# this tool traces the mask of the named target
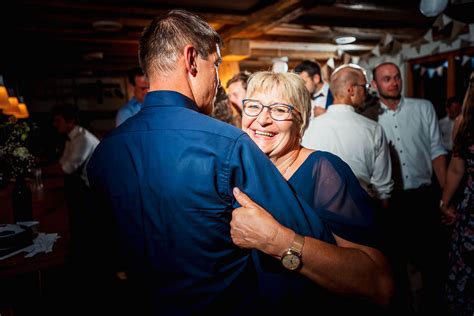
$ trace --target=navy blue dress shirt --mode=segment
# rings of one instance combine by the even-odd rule
[[[88,177],[97,198],[98,212],[110,211],[117,225],[121,251],[127,262],[130,273],[140,280],[142,288],[152,300],[151,309],[161,315],[185,315],[215,312],[220,315],[258,314],[261,306],[287,295],[301,298],[303,287],[309,282],[297,273],[286,272],[277,260],[261,253],[252,256],[250,251],[241,249],[233,244],[230,235],[231,211],[238,206],[232,194],[232,187],[238,187],[266,209],[282,224],[294,230],[300,234],[334,242],[318,216],[304,201],[299,201],[273,164],[244,132],[230,125],[201,114],[193,101],[175,91],[155,91],[147,94],[141,111],[111,132],[98,146],[88,165]],[[263,293],[259,285],[273,279],[279,284],[271,293]],[[279,303],[289,306],[294,300],[290,298]]]

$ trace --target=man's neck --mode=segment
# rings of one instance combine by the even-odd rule
[[[382,103],[386,105],[390,110],[395,110],[398,106],[401,100],[400,98],[385,98],[381,97],[380,99]]]

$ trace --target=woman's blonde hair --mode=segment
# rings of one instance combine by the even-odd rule
[[[265,93],[270,93],[274,89],[278,90],[279,95],[297,110],[300,114],[293,112],[294,121],[300,124],[300,137],[302,137],[308,125],[311,112],[311,102],[310,95],[305,85],[304,81],[298,74],[292,73],[276,73],[268,71],[255,72],[250,76],[246,93],[247,98],[256,92]]]

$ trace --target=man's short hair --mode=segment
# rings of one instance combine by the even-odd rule
[[[80,111],[77,105],[73,104],[57,104],[59,105],[55,105],[52,109],[51,112],[53,116],[59,116],[63,117],[66,121],[74,121],[76,124],[79,123],[79,113]]]
[[[250,72],[246,71],[241,71],[233,76],[227,83],[225,88],[229,88],[230,85],[237,82],[241,82],[244,89],[247,90],[247,86],[248,80],[251,74]]]
[[[198,16],[187,11],[183,10],[172,10],[155,18],[152,22],[146,27],[139,41],[139,59],[141,67],[149,79],[155,73],[165,73],[174,70],[183,48],[187,45],[192,44],[197,51],[200,57],[207,60],[208,56],[216,52],[217,48],[216,44],[222,47],[222,40],[218,33],[206,22]]]
[[[304,71],[308,73],[310,77],[314,77],[314,75],[318,75],[321,76],[321,68],[319,64],[313,61],[309,60],[305,60],[299,64],[294,68],[294,72],[298,74],[302,73]]]
[[[139,67],[132,67],[128,72],[128,79],[131,85],[132,84],[134,86],[136,85],[136,81],[135,80],[137,76],[144,76],[144,74],[141,68]]]
[[[379,67],[387,65],[391,65],[395,66],[400,72],[400,69],[398,65],[392,62],[383,62],[375,66],[372,70],[372,79],[375,80],[376,78],[376,73]]]

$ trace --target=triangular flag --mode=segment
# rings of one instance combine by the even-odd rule
[[[456,38],[459,33],[461,33],[465,26],[465,24],[461,22],[455,21],[453,21],[453,24],[450,37],[452,38]]]
[[[394,39],[392,35],[389,33],[388,32],[385,36],[384,41],[383,39],[384,46],[386,46],[391,43]]]
[[[469,56],[464,55],[463,54],[462,59],[461,65],[463,66],[472,58]]]
[[[351,58],[351,56],[349,54],[345,53],[343,55],[343,62],[344,64],[348,64],[350,62]]]
[[[351,62],[355,64],[358,64],[360,60],[360,57],[358,56],[352,56],[351,58]]]
[[[339,56],[339,57],[343,55],[344,51],[342,48],[338,47],[337,50],[337,56]]]
[[[442,66],[440,66],[436,68],[436,73],[437,71],[438,76],[442,77],[444,69],[444,67]]]
[[[445,26],[451,22],[452,20],[451,18],[444,14],[442,16],[443,23],[444,25]]]
[[[447,62],[449,61],[445,61],[443,64],[443,67],[448,68],[449,63]]]
[[[429,68],[427,69],[428,75],[429,78],[433,78],[435,73],[435,68]]]
[[[431,55],[433,55],[438,54],[440,50],[439,51],[439,46],[436,47],[432,50]]]
[[[333,58],[331,57],[332,58],[328,59],[327,63],[328,67],[332,68],[333,70],[335,67],[335,63]]]
[[[400,52],[402,48],[402,44],[399,41],[395,40],[393,42],[393,46],[390,53],[393,55],[394,55]]]
[[[424,75],[427,69],[425,67],[421,67],[420,74],[422,77]]]
[[[328,78],[330,77],[330,74],[327,64],[323,65],[321,68],[321,72],[323,75],[323,77]]]
[[[378,57],[380,56],[380,49],[379,45],[377,45],[372,49],[371,53]]]
[[[414,64],[413,66],[413,70],[415,70],[415,71],[419,69],[420,69],[421,65],[420,67],[420,64]]]
[[[431,29],[423,36],[423,40],[424,39],[429,42],[433,42],[432,29]]]
[[[433,22],[433,27],[436,27],[438,30],[443,28],[444,26],[442,15],[439,15],[436,19],[434,23]]]

